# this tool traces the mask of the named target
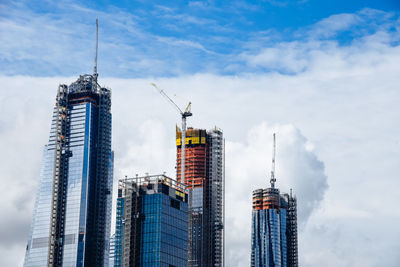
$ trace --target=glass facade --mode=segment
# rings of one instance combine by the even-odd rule
[[[110,93],[109,89],[97,88],[91,75],[80,76],[77,82],[70,85],[64,98],[59,98],[54,110],[49,142],[45,148],[40,176],[40,180],[26,253],[24,266],[47,266],[51,258],[56,266],[108,266],[108,249],[111,208],[112,175],[113,155],[111,151],[111,134]],[[58,122],[62,115],[62,125]],[[60,134],[60,124],[64,131]],[[64,165],[58,165],[61,159]],[[67,88],[66,85],[59,88]]]
[[[166,195],[160,194],[146,194],[141,197],[141,209],[143,217],[140,226],[140,251],[139,266],[159,266],[163,267],[176,266],[187,266],[187,203],[177,201],[173,199]]]
[[[118,194],[115,241],[115,251],[114,266],[128,266],[187,267],[188,245],[188,216],[187,193],[183,186],[176,187],[174,184],[179,184],[164,175],[158,176],[149,176],[141,178],[134,178],[131,180],[120,180],[120,185]]]
[[[295,198],[286,194],[279,195],[279,190],[272,188],[267,189],[260,189],[253,191],[252,231],[251,238],[251,267],[297,267],[297,224],[295,225],[296,231],[293,230],[294,228],[293,220],[297,220],[289,208],[291,203],[295,202]],[[289,248],[295,246],[295,252]],[[295,240],[295,243],[290,243],[291,240]]]
[[[115,250],[115,234],[114,234],[110,237],[109,254],[109,266],[114,266]]]
[[[50,225],[51,195],[52,189],[53,171],[54,151],[50,150],[46,145],[43,155],[43,162],[41,166],[39,187],[36,196],[34,208],[34,212],[30,230],[30,237],[28,241],[24,266],[46,266],[47,264],[48,249]]]
[[[114,265],[112,266],[120,267],[124,265],[122,265],[123,251],[123,237],[125,221],[124,218],[125,211],[124,210],[125,199],[122,195],[122,190],[119,190],[118,195],[116,211],[116,223],[115,236],[115,240],[114,247],[115,245],[114,254]]]
[[[268,267],[266,266],[286,267],[286,265],[282,265],[281,258],[281,252],[284,254],[281,250],[281,240],[280,217],[280,213],[273,209],[265,209],[267,210],[253,211],[252,218],[252,266],[257,267]]]

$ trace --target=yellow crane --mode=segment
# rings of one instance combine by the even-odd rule
[[[181,181],[184,185],[185,183],[185,155],[186,135],[186,118],[192,116],[191,109],[191,102],[189,102],[185,110],[183,112],[179,107],[162,89],[158,88],[156,84],[155,83],[151,83],[151,85],[157,89],[160,94],[170,102],[175,109],[177,109],[181,116],[182,120],[182,124],[181,153],[182,154],[181,159]]]

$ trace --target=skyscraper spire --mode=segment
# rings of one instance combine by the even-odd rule
[[[273,188],[275,188],[275,184],[276,180],[275,175],[275,164],[276,148],[276,135],[274,132],[273,137],[273,147],[272,162],[271,173],[271,177],[270,181],[272,189]]]
[[[98,19],[96,19],[96,39],[95,52],[94,69],[94,73],[93,75],[96,82],[97,82],[98,73],[97,72],[97,65],[98,49]]]

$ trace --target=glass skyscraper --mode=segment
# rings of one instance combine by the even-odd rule
[[[97,82],[97,72],[93,75],[83,75],[70,85],[60,85],[58,89],[51,127],[49,140],[43,151],[43,160],[40,173],[40,182],[36,197],[32,222],[26,252],[24,267],[41,266],[108,266],[112,195],[113,165],[113,154],[111,148],[111,89],[100,87]]]
[[[186,132],[185,151],[185,183],[189,192],[189,233],[188,246],[189,252],[188,267],[195,267],[207,266],[224,267],[224,238],[225,211],[224,207],[225,195],[225,184],[224,153],[225,145],[222,131],[216,128],[209,130],[188,128]],[[177,158],[177,180],[181,182],[182,143],[181,132],[178,128],[176,134]]]
[[[269,188],[265,189],[258,189],[253,192],[252,230],[251,247],[251,267],[298,267],[297,250],[297,225],[296,202],[296,198],[291,195],[285,194],[279,194],[279,190],[275,188]]]
[[[164,175],[155,175],[151,176],[121,179],[119,183],[117,206],[114,258],[114,266],[118,267],[122,266],[159,267],[187,267],[188,251],[188,207],[187,202],[188,198],[185,186]]]

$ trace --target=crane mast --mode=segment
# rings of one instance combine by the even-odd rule
[[[151,83],[152,86],[156,88],[161,95],[173,105],[175,109],[177,109],[181,116],[182,120],[182,124],[181,153],[181,181],[184,185],[185,183],[185,155],[186,135],[186,118],[192,116],[191,109],[191,102],[189,102],[184,112],[179,107],[162,89],[158,88],[156,84],[155,83]]]
[[[185,156],[186,152],[185,148],[186,142],[186,129],[187,131],[186,124],[186,118],[193,115],[192,114],[190,111],[191,103],[190,101],[186,109],[185,108],[185,112],[181,113],[182,117],[182,132],[181,155],[181,181],[184,185],[185,183]]]

